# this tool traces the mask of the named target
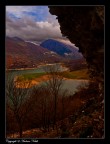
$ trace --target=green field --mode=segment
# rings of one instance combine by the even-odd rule
[[[81,69],[83,70],[78,70],[70,72],[69,71],[63,72],[61,74],[63,77],[71,79],[88,79],[89,77],[88,72],[87,74],[87,69]]]
[[[73,71],[71,72],[67,71],[59,73],[62,75],[60,76],[62,76],[69,79],[88,79],[89,77],[87,73],[87,69],[83,69],[81,70]],[[27,73],[20,76],[19,75],[19,80],[32,80],[36,78],[38,78],[44,75],[45,75],[47,74],[43,72],[41,73]]]
[[[17,78],[21,81],[22,80],[32,80],[36,78],[38,78],[46,74],[44,73],[28,73],[26,74],[21,75]]]

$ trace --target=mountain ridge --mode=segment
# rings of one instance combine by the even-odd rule
[[[48,39],[44,41],[39,45],[41,46],[48,49],[49,50],[53,51],[60,55],[65,57],[66,56],[70,56],[68,57],[72,56],[70,57],[74,59],[82,58],[83,57],[81,53],[78,52],[78,48],[77,50],[75,46],[72,46],[63,42],[61,42],[57,40],[52,39]],[[60,50],[59,48],[60,46]]]
[[[78,59],[82,59],[82,57],[78,51],[78,49],[74,48],[74,47],[67,44],[62,43],[56,40],[50,39],[49,39],[45,41],[39,45],[34,42],[34,43],[30,41],[26,41],[18,37],[6,37],[5,41],[6,43],[6,68],[8,69],[25,68],[30,68],[37,67],[39,64],[50,63],[64,62],[73,59],[71,60]],[[49,47],[46,48],[44,45],[43,47],[43,43],[46,43],[46,46],[49,46]],[[49,42],[48,45],[47,45],[47,42]],[[51,48],[49,48],[50,46]]]
[[[36,67],[40,64],[45,62],[48,63],[52,63],[61,61],[61,57],[60,56],[56,54],[52,54],[49,50],[42,47],[38,45],[33,44],[29,42],[25,42],[25,41],[19,38],[16,38],[6,37],[6,67],[9,68],[23,68],[32,67]]]

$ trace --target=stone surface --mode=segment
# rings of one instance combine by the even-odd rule
[[[82,52],[83,56],[85,57],[88,64],[89,71],[90,73],[90,77],[100,83],[102,87],[102,91],[103,91],[104,77],[104,7],[102,6],[70,6],[72,7],[66,6],[49,6],[49,10],[52,15],[56,15],[59,23],[60,24],[60,28],[62,35],[68,38],[71,42],[76,44],[77,47],[79,47],[79,51]]]

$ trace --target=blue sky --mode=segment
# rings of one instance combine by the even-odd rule
[[[67,38],[62,37],[61,31],[60,30],[60,26],[56,18],[56,16],[50,14],[48,6],[6,6],[6,35],[12,37],[16,36],[21,38],[25,40],[32,41],[41,42],[45,40],[50,38],[57,39],[61,41],[69,42],[70,43]]]
[[[49,14],[51,17],[51,14],[49,13],[48,6],[7,6],[6,9],[7,15],[11,18],[16,18],[14,19],[19,18],[21,18],[25,16],[30,16],[31,17],[36,21],[46,21],[46,19],[48,16]],[[52,17],[55,18],[55,16]]]

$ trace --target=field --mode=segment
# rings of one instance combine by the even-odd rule
[[[64,77],[70,79],[88,79],[89,77],[88,72],[87,74],[87,69],[81,69],[83,70],[78,70],[70,72],[69,71],[63,72],[60,74]]]
[[[75,71],[70,72],[68,71],[63,72],[59,73],[64,77],[70,79],[88,79],[89,77],[87,71],[87,69],[84,69]],[[24,74],[21,76],[19,76],[19,80],[35,80],[33,79],[41,77],[47,74],[43,72],[40,73],[30,73]]]
[[[31,73],[20,75],[19,78],[20,82],[22,80],[35,80],[33,79],[38,78],[44,75],[45,75],[44,71],[43,73]]]

